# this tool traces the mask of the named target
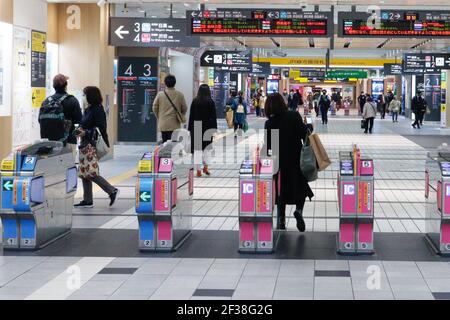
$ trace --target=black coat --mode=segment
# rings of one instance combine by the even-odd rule
[[[194,153],[194,150],[200,150],[199,146],[201,141],[202,150],[205,150],[212,142],[212,138],[207,141],[203,141],[204,136],[206,131],[210,129],[217,129],[217,120],[215,103],[212,99],[208,100],[200,100],[195,98],[191,104],[189,122],[188,130],[190,131],[191,139],[191,152]],[[202,122],[202,136],[198,138],[195,134],[194,125],[195,122]]]
[[[110,147],[107,131],[107,123],[106,114],[104,110],[103,106],[99,105],[100,106],[89,106],[85,111],[82,119],[80,123],[80,127],[84,129],[86,132],[85,136],[82,139],[80,146],[83,147],[88,143],[92,143],[94,136],[95,132],[95,128],[98,128],[104,140],[108,147]]]
[[[277,204],[294,204],[306,198],[312,198],[314,195],[307,181],[303,175],[300,168],[300,157],[303,144],[302,141],[306,138],[307,128],[298,112],[284,111],[282,114],[271,117],[265,124],[266,134],[265,140],[266,146],[263,150],[265,153],[266,148],[271,149],[276,157],[276,147],[272,146],[271,130],[275,129],[279,129],[279,166],[281,177],[281,192],[277,196]]]

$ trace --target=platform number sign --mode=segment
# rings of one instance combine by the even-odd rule
[[[158,62],[157,58],[148,57],[120,57],[118,63],[117,74],[118,117],[118,137],[121,142],[156,142],[156,118],[152,109],[154,99],[157,93],[158,85]]]

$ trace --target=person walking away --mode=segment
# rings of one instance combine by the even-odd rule
[[[208,137],[212,129],[217,130],[217,117],[215,104],[211,96],[211,91],[208,85],[202,84],[199,88],[197,96],[192,102],[190,110],[190,113],[188,129],[190,131],[191,139],[191,152],[194,156],[194,159],[197,159],[196,154],[202,153],[202,157],[203,169],[200,164],[196,164],[197,170],[197,177],[202,177],[202,172],[210,177],[210,172],[208,166],[208,152],[204,152],[212,143],[212,134],[210,139],[205,140],[205,132]],[[196,135],[196,131],[200,133],[200,130],[195,131],[195,127],[201,125],[201,136]]]
[[[97,156],[96,145],[97,136],[99,131],[107,146],[110,147],[107,131],[107,123],[105,111],[102,105],[103,99],[100,90],[96,87],[85,87],[83,91],[88,106],[84,112],[79,128],[75,132],[78,138],[80,138],[79,155],[80,158],[79,175],[82,180],[83,188],[83,200],[78,204],[74,205],[75,208],[93,208],[93,192],[92,183],[96,184],[109,195],[110,201],[109,205],[113,206],[119,194],[119,190],[112,185],[100,175],[99,168],[99,161]]]
[[[389,104],[389,111],[390,111],[392,115],[392,119],[393,123],[398,122],[398,115],[401,109],[401,102],[395,97],[393,97],[393,99]]]
[[[380,107],[380,111],[381,119],[385,119],[385,116],[387,107],[387,103],[384,95],[382,94],[380,94],[378,98],[378,102]]]
[[[234,99],[233,103],[232,108],[234,112],[234,126],[235,132],[239,129],[243,130],[246,119],[247,111],[247,107],[246,103],[243,98],[242,92],[239,92],[238,96]]]
[[[174,75],[169,75],[165,78],[164,82],[167,88],[163,91],[158,93],[153,104],[153,111],[155,114],[158,124],[159,130],[161,131],[163,143],[172,139],[172,135],[174,131],[180,129],[182,125],[186,122],[185,118],[187,111],[187,107],[184,95],[175,89],[176,79]]]
[[[312,199],[314,195],[300,168],[300,158],[303,145],[301,141],[306,139],[307,133],[307,128],[298,112],[294,112],[288,109],[281,95],[277,94],[271,94],[266,101],[266,116],[268,119],[265,124],[265,144],[261,154],[267,156],[272,155],[272,151],[278,149],[279,154],[274,155],[278,157],[281,180],[275,179],[276,182],[280,181],[281,185],[276,187],[276,201],[278,214],[277,221],[277,229],[286,230],[286,205],[295,205],[296,209],[294,215],[297,223],[297,227],[300,232],[305,232],[305,222],[303,218],[303,211],[306,198]],[[272,141],[272,130],[278,130],[279,136],[279,141]],[[277,143],[279,148],[275,147]]]
[[[417,91],[417,95],[413,97],[411,105],[412,112],[413,112],[415,116],[415,120],[413,124],[412,125],[415,130],[416,127],[420,130],[420,125],[421,119],[423,122],[423,111],[424,109],[426,113],[426,102],[422,95],[423,95],[422,91]]]
[[[375,101],[373,101],[373,99],[369,94],[366,99],[366,103],[363,110],[362,116],[365,121],[365,129],[364,133],[367,134],[368,132],[372,134],[374,122],[375,117],[377,112],[376,107],[377,107]]]
[[[259,100],[259,104],[261,115],[261,117],[265,117],[265,105],[267,97],[266,96],[264,92],[263,92]]]
[[[316,113],[316,117],[319,117],[320,107],[319,109],[319,105],[320,95],[321,97],[320,91],[316,91],[313,95],[314,107]]]
[[[320,110],[322,117],[322,124],[328,125],[328,112],[330,108],[331,103],[330,99],[327,94],[327,91],[323,89],[322,94],[319,100],[319,104]]]
[[[360,107],[360,111],[362,115],[362,113],[364,108],[365,102],[366,104],[367,96],[363,93],[365,92],[361,92],[360,96],[358,98],[358,102]]]
[[[307,96],[307,100],[308,106],[309,111],[311,112],[313,108],[313,96],[311,92],[309,92]]]
[[[60,141],[71,150],[75,158],[76,155],[77,139],[74,134],[75,126],[79,124],[82,118],[82,113],[80,105],[78,101],[74,96],[67,93],[68,79],[70,78],[60,73],[53,78],[53,87],[55,91],[55,94],[46,98],[41,107],[38,120],[40,124],[41,139],[47,139],[51,141]]]
[[[298,101],[298,105],[295,111],[299,112],[302,107],[303,109],[304,104],[303,97],[299,90],[297,90],[298,97],[299,97]]]

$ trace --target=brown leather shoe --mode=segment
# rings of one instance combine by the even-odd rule
[[[208,176],[212,175],[211,174],[209,170],[208,171],[208,166],[204,166],[203,171],[203,173],[207,175]]]
[[[197,170],[197,177],[202,177],[202,171],[201,170]]]

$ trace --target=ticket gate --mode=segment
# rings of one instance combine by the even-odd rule
[[[158,147],[152,152],[144,154],[139,163],[138,178],[136,188],[136,209],[139,225],[139,249],[143,251],[172,251],[177,249],[190,235],[192,228],[193,195],[194,187],[194,171],[191,154],[187,151],[189,147],[176,152],[180,144],[175,142],[167,142],[163,145]],[[173,153],[177,154],[178,159],[174,159]]]
[[[426,234],[426,238],[431,246],[438,254],[444,255],[450,255],[450,149],[444,151],[440,151],[428,154],[428,158],[426,163],[425,182],[426,214],[426,221],[425,226]]]
[[[38,249],[45,246],[70,232],[72,225],[72,212],[77,185],[77,169],[74,163],[72,151],[59,142],[42,141],[19,149],[1,162],[1,191],[0,212],[3,228],[3,249],[23,250]]]
[[[337,244],[338,252],[342,254],[370,254],[374,253],[373,227],[374,217],[374,164],[372,159],[362,159],[360,151],[355,145],[352,152],[340,152],[340,166],[338,176],[339,226],[339,232]]]
[[[260,157],[259,148],[253,160],[246,160],[241,164],[239,179],[239,252],[246,253],[272,253],[279,235],[274,230],[274,225],[276,218],[274,214],[276,190],[277,169],[276,158]]]

